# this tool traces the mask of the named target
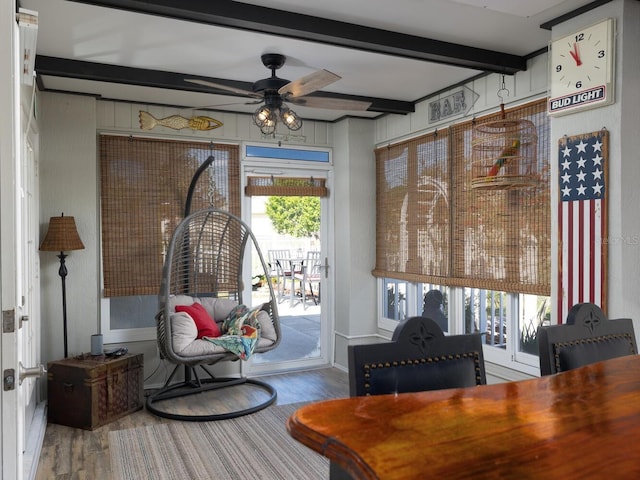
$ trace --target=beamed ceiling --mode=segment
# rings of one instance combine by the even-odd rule
[[[371,103],[365,111],[290,105],[302,118],[333,121],[349,115],[372,119],[383,114],[404,114],[414,111],[415,102],[456,84],[490,72],[512,75],[526,69],[527,58],[547,49],[553,25],[608,1],[550,0],[316,0],[268,0],[263,2],[158,0],[115,0],[97,1],[21,0],[19,6],[39,12],[39,21],[36,69],[39,89],[72,93],[119,101],[247,113],[254,112],[257,100],[238,92],[252,91],[254,82],[272,74],[260,61],[263,53],[279,53],[287,59],[276,75],[291,81],[325,68],[342,78],[308,95],[314,102],[357,100]],[[215,88],[184,80],[203,80],[221,86]]]

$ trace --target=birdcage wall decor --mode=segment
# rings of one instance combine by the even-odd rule
[[[505,190],[536,186],[538,178],[537,159],[537,133],[535,125],[530,120],[506,118],[503,95],[509,95],[509,91],[506,87],[504,74],[502,74],[497,95],[500,99],[501,118],[480,123],[474,125],[472,131],[471,185],[473,189]]]
[[[486,189],[499,190],[530,187],[537,184],[537,134],[535,125],[530,120],[520,119],[509,119],[503,118],[473,125],[472,148],[471,185],[473,189]]]

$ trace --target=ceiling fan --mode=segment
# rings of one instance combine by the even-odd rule
[[[321,69],[292,81],[277,77],[276,71],[285,64],[286,58],[283,54],[268,53],[261,56],[262,64],[272,71],[270,77],[256,81],[250,91],[200,79],[185,79],[185,81],[225,91],[259,100],[250,103],[265,103],[253,113],[254,123],[260,128],[263,134],[274,134],[279,117],[290,130],[297,130],[301,128],[303,122],[298,115],[287,106],[285,102],[306,107],[360,111],[367,110],[372,103],[355,100],[307,96],[310,94],[341,79],[341,77],[327,70]]]

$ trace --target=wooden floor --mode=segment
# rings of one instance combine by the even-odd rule
[[[175,421],[157,417],[143,409],[93,431],[87,431],[49,423],[47,427],[37,472],[36,480],[89,480],[98,479],[107,480],[111,478],[111,471],[108,435],[109,431],[133,428],[158,423]],[[344,397],[348,397],[348,377],[346,372],[333,368],[306,371],[260,377],[259,379],[268,383],[275,387],[278,393],[276,405]],[[186,404],[181,407],[191,410],[191,406]]]

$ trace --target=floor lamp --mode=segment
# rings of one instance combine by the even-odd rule
[[[67,336],[66,288],[65,280],[68,272],[65,263],[65,258],[68,256],[63,252],[67,251],[84,249],[84,246],[80,238],[76,228],[74,217],[65,217],[63,213],[60,217],[51,217],[47,233],[40,247],[40,251],[59,251],[60,267],[58,272],[62,282],[62,295],[63,315],[64,337],[64,356],[66,359],[68,355]]]

